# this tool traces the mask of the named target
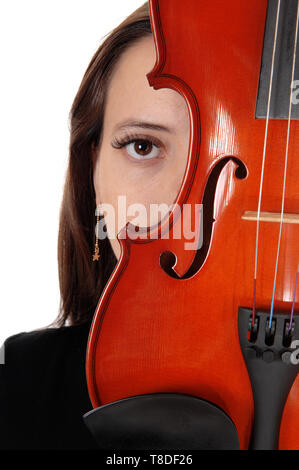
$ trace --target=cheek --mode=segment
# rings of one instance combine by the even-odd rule
[[[107,152],[103,151],[99,156],[99,163],[97,169],[97,176],[99,199],[101,202],[110,203],[117,201],[118,196],[125,196],[127,200],[128,204],[141,203],[146,204],[151,201],[156,202],[159,200],[159,196],[164,185],[162,184],[165,179],[165,175],[168,171],[164,161],[156,162],[153,164],[144,165],[143,163],[133,162],[125,156],[125,150],[120,150]]]
[[[149,225],[151,218],[150,209],[150,205],[154,204],[158,205],[163,204],[168,206],[175,202],[179,190],[181,186],[185,170],[187,159],[187,152],[186,147],[178,145],[177,149],[178,153],[173,152],[169,158],[162,159],[149,165],[144,165],[141,163],[134,163],[125,156],[123,150],[115,151],[104,145],[98,157],[98,162],[96,170],[96,174],[97,186],[96,190],[97,200],[97,206],[101,203],[108,204],[113,207],[115,216],[115,228],[120,230],[125,223],[135,218],[133,207],[128,215],[128,208],[136,204],[144,204],[146,211],[146,218],[142,218],[140,225],[144,226]],[[111,219],[107,223],[108,232],[112,232],[108,225],[112,226]],[[119,196],[125,197],[125,203],[122,201],[119,205]],[[120,207],[121,213],[117,213]],[[154,224],[158,222],[155,218]],[[121,220],[121,228],[120,225],[119,220]]]

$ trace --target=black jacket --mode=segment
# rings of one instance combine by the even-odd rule
[[[58,328],[53,328],[18,334],[7,339],[4,344],[5,350],[5,364],[0,366],[0,449],[95,449],[96,445],[90,433],[83,422],[82,416],[92,408],[88,393],[85,374],[85,356],[90,323],[82,325]]]

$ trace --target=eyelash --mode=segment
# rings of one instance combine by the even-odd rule
[[[111,143],[112,147],[116,149],[120,149],[138,141],[146,142],[156,147],[160,150],[164,147],[160,140],[157,139],[151,136],[145,135],[131,134],[127,134],[123,137],[119,139],[115,137]],[[141,156],[139,160],[153,160],[159,158],[163,158],[159,155],[158,157],[146,158],[147,157],[143,158]],[[136,161],[139,159],[135,158]],[[130,157],[134,159],[134,157]]]

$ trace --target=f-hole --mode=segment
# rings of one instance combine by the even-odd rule
[[[235,157],[225,157],[217,163],[211,172],[206,185],[203,198],[203,216],[202,220],[203,224],[203,242],[201,248],[198,249],[191,265],[185,274],[181,278],[173,269],[176,263],[176,255],[170,251],[166,251],[161,254],[159,260],[161,268],[171,277],[177,279],[188,279],[194,276],[201,268],[205,261],[208,254],[211,242],[213,224],[215,220],[213,217],[214,211],[214,205],[216,189],[220,174],[223,169],[229,161],[234,161],[237,165],[235,172],[235,177],[238,179],[245,179],[248,173],[246,168],[242,161]]]

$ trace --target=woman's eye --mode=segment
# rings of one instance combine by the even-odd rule
[[[117,149],[121,149],[124,147],[126,150],[126,152],[131,159],[142,161],[147,160],[163,157],[163,153],[162,149],[164,148],[162,143],[156,139],[147,137],[127,136],[122,139],[114,138],[111,144],[113,148]]]
[[[145,159],[149,159],[156,158],[159,156],[160,150],[158,146],[154,145],[151,141],[139,139],[129,143],[125,146],[128,153],[131,157],[142,160]]]

